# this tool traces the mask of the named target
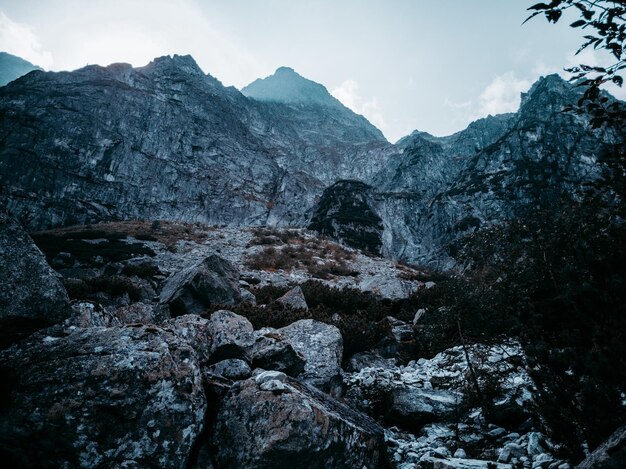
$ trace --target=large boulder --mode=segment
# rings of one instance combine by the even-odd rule
[[[314,388],[291,378],[280,372],[268,371],[234,385],[219,408],[214,436],[216,467],[269,468],[274,467],[341,468],[347,467],[364,468],[383,467],[386,456],[383,429],[367,416],[354,411]]]
[[[304,371],[305,359],[301,353],[297,352],[289,341],[277,331],[272,329],[255,332],[256,337],[255,342],[249,350],[250,359],[252,363],[253,367],[268,370],[280,371],[294,377],[299,375]]]
[[[22,228],[12,219],[0,211],[0,347],[3,347],[37,330],[59,322],[70,316],[72,312],[67,294],[57,275],[46,262],[45,257]]]
[[[619,428],[610,436],[608,440],[597,448],[583,461],[578,465],[578,469],[590,469],[594,468],[609,469],[626,467],[626,425]]]
[[[174,274],[167,279],[160,295],[160,303],[170,305],[170,312],[173,317],[185,314],[199,314],[212,304],[236,304],[241,302],[242,298],[239,286],[239,272],[230,262],[216,255],[210,255],[201,261]]]
[[[209,332],[212,338],[211,348],[210,350],[212,363],[231,358],[249,360],[248,351],[251,348],[255,341],[254,329],[249,320],[242,316],[226,310],[220,310],[210,315],[209,326]]]
[[[333,381],[340,375],[343,350],[343,342],[341,334],[338,328],[312,319],[302,319],[278,330],[278,332],[290,342],[294,349],[304,357],[305,361],[304,372],[299,375],[299,379],[322,389],[329,389]]]
[[[203,428],[207,405],[202,385],[202,378],[195,351],[181,338],[172,332],[152,326],[78,329],[57,326],[33,335],[27,340],[0,353],[0,369],[3,375],[0,411],[0,452],[4,465],[12,467],[185,467],[194,442]]]

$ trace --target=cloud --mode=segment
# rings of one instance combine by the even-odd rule
[[[0,12],[0,50],[5,51],[9,53],[20,57],[46,69],[50,68],[53,63],[53,58],[51,53],[43,49],[37,36],[28,25],[14,22],[2,12]]]
[[[357,82],[353,80],[347,80],[332,90],[331,94],[346,106],[355,112],[364,116],[378,128],[383,131],[387,129],[387,124],[382,114],[382,112],[375,97],[368,100],[362,97],[359,93],[359,86]]]
[[[567,67],[573,67],[582,64],[593,66],[600,66],[607,67],[615,62],[614,57],[613,57],[605,51],[587,48],[577,55],[572,53],[567,56]],[[608,83],[602,86],[610,93],[617,98],[622,100],[626,100],[626,87],[619,87],[612,83]]]
[[[515,112],[519,108],[520,100],[520,94],[528,90],[531,85],[531,81],[527,79],[519,78],[512,72],[508,72],[504,74],[497,76],[488,84],[479,97],[479,105],[478,114],[481,116],[500,114],[510,112]]]

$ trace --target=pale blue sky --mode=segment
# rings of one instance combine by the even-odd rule
[[[0,49],[17,54],[50,70],[74,69],[89,63],[129,62],[138,67],[158,55],[191,53],[203,69],[227,84],[240,88],[257,78],[269,75],[280,65],[290,66],[302,75],[323,84],[345,104],[368,117],[392,142],[416,129],[442,136],[462,129],[472,120],[485,115],[515,110],[519,103],[519,92],[524,91],[541,75],[561,71],[564,66],[572,64],[572,53],[580,43],[579,32],[567,28],[567,23],[551,26],[539,18],[522,26],[530,0],[229,0],[0,0]]]

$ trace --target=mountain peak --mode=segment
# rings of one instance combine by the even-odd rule
[[[3,86],[12,81],[34,70],[42,70],[41,68],[17,56],[4,52],[0,52],[0,86]]]
[[[146,71],[153,71],[180,70],[189,74],[196,75],[200,75],[204,76],[204,73],[198,65],[191,55],[179,55],[175,54],[171,56],[168,55],[155,58],[147,65],[140,68]]]
[[[242,89],[241,92],[248,97],[259,101],[284,103],[293,104],[313,104],[336,108],[344,106],[337,99],[333,97],[323,85],[303,77],[296,72],[293,68],[282,66],[277,69],[274,74],[262,79],[258,79]]]

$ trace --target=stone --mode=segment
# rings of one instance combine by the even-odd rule
[[[217,467],[238,467],[255,468],[280,467],[341,468],[345,467],[372,468],[382,467],[387,459],[382,428],[373,420],[354,411],[313,387],[288,377],[284,373],[267,371],[247,380],[236,383],[227,394],[218,411],[213,441]]]
[[[64,330],[56,326],[35,334],[25,341],[0,353],[0,367],[3,371],[2,412],[0,416],[0,445],[3,455],[3,463],[11,467],[185,467],[192,447],[203,428],[207,404],[203,389],[200,369],[195,351],[179,336],[165,329],[149,326],[74,329]]]
[[[256,338],[254,343],[249,350],[249,356],[253,367],[263,369],[280,371],[294,377],[299,375],[304,371],[305,363],[305,359],[301,353],[297,352],[288,340],[281,334],[274,330],[269,332],[269,330],[264,332],[256,331]]]
[[[240,288],[241,296],[241,301],[245,303],[249,303],[253,305],[256,305],[256,299],[255,295],[248,290],[244,288]]]
[[[57,275],[47,263],[44,256],[21,226],[0,210],[0,347],[5,347],[39,329],[61,322],[72,314],[69,298]]]
[[[185,314],[200,314],[209,306],[215,304],[236,304],[242,300],[238,281],[239,275],[238,270],[228,261],[216,255],[210,255],[201,261],[174,274],[167,279],[160,294],[160,303],[170,305],[170,312],[173,317]]]
[[[99,304],[86,301],[81,301],[72,303],[73,315],[63,323],[68,326],[75,326],[79,328],[102,327],[120,326],[122,323],[118,317],[113,313],[105,309]]]
[[[117,308],[112,314],[122,325],[137,324],[142,324],[146,325],[151,324],[159,324],[170,319],[169,309],[163,305],[157,305],[141,302],[136,302],[129,305]]]
[[[209,321],[209,332],[212,338],[212,342],[210,351],[212,364],[229,358],[237,358],[249,361],[248,350],[251,348],[255,341],[254,329],[249,320],[242,316],[226,310],[220,310],[211,314]]]
[[[368,351],[366,352],[360,352],[354,355],[348,360],[347,371],[353,372],[357,372],[365,368],[386,368],[396,366],[396,359],[392,358],[384,358],[377,352]]]
[[[288,291],[285,295],[283,295],[275,301],[293,309],[300,310],[308,311],[309,309],[301,287],[298,286]]]
[[[391,391],[392,404],[386,419],[390,424],[417,431],[426,423],[444,421],[454,416],[464,400],[463,394],[451,390],[435,389],[430,390],[416,387],[402,387]]]
[[[603,443],[593,450],[591,454],[584,459],[577,467],[580,469],[590,469],[598,467],[626,467],[626,425],[619,428]]]
[[[304,372],[297,377],[303,381],[323,389],[328,389],[331,385],[332,381],[339,377],[341,369],[340,367],[343,353],[343,342],[341,334],[338,328],[312,319],[303,319],[277,330],[280,334],[286,338],[296,351],[304,357],[305,361]]]
[[[247,379],[251,374],[250,366],[245,361],[238,359],[226,359],[212,365],[207,368],[207,372],[232,380],[238,380]]]
[[[513,459],[519,459],[519,458],[527,455],[526,449],[521,445],[514,443],[507,443],[500,452],[498,458],[498,462],[504,463],[508,463]]]
[[[203,365],[209,362],[213,351],[213,332],[211,321],[193,314],[188,314],[168,320],[163,326],[170,329],[181,338],[187,342],[196,352],[200,365]]]
[[[467,455],[464,449],[460,448],[459,448],[454,452],[453,457],[456,458],[463,459],[467,458]]]

